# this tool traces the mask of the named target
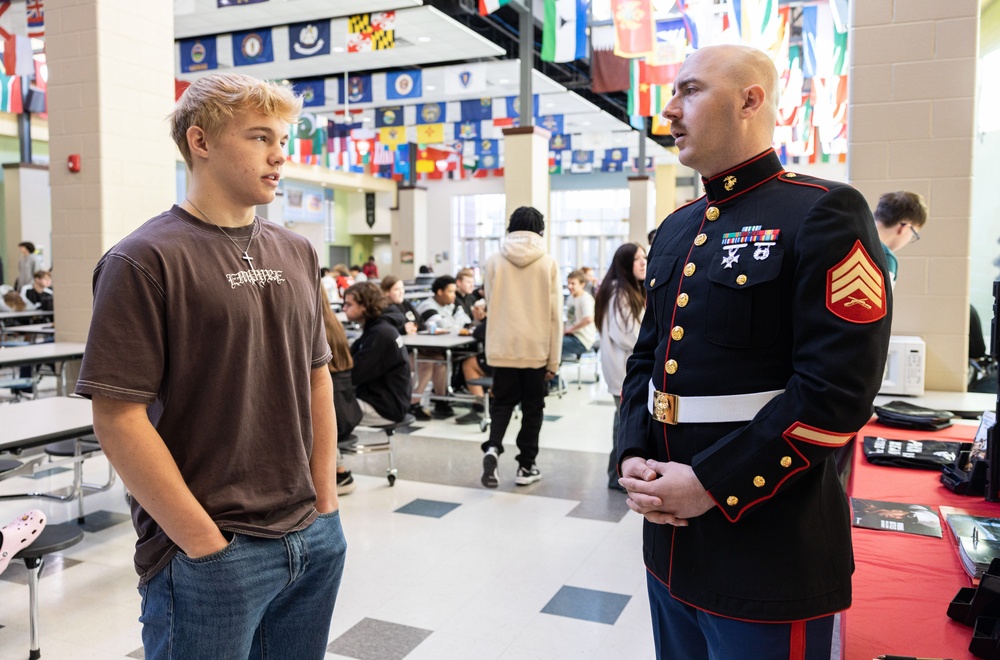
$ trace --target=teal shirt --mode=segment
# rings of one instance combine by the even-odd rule
[[[887,266],[890,275],[891,285],[894,287],[897,275],[898,267],[898,260],[890,248],[883,243],[881,244],[886,258]]]

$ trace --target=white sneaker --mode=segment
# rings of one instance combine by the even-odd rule
[[[483,462],[483,474],[481,480],[483,486],[489,488],[497,488],[499,483],[498,466],[498,455],[497,451],[494,447],[490,447],[484,455]]]
[[[520,486],[529,485],[540,480],[541,474],[536,465],[532,464],[529,468],[519,467],[515,479],[515,484]]]

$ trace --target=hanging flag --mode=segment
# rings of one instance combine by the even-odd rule
[[[184,39],[179,42],[181,69],[182,73],[210,70],[217,68],[216,36],[202,38]]]
[[[803,60],[802,69],[804,78],[812,78],[817,75],[817,66],[818,12],[816,6],[802,6],[802,26]]]
[[[320,164],[327,141],[325,132],[319,124],[319,120],[314,114],[304,113],[299,118],[298,122],[293,128],[293,134],[288,143],[288,153],[291,161],[306,164]]]
[[[468,122],[460,122],[454,124],[454,138],[457,140],[465,140],[478,139],[481,135],[481,129],[480,122],[476,121],[470,121]]]
[[[555,152],[559,152],[573,149],[572,148],[572,139],[570,135],[557,134],[551,135],[549,142],[549,150]]]
[[[191,84],[189,81],[185,81],[181,80],[175,78],[175,101],[179,100],[182,95]]]
[[[412,70],[401,72],[391,72],[386,74],[386,99],[391,100],[417,98],[422,95],[422,70]]]
[[[552,62],[568,62],[586,57],[587,50],[586,35],[587,20],[586,0],[544,0],[544,15],[541,60]]]
[[[478,169],[483,170],[493,170],[499,167],[500,160],[499,155],[499,140],[489,139],[484,139],[477,142],[475,153],[478,158]]]
[[[409,176],[409,160],[410,148],[408,144],[404,143],[398,146],[395,150],[393,168],[395,174],[405,178]]]
[[[520,114],[520,96],[510,96],[505,98],[506,118],[518,118]],[[534,116],[538,117],[539,102],[539,98],[538,94],[533,95]]]
[[[439,143],[444,141],[444,123],[437,123],[435,124],[422,124],[417,127],[417,142],[421,144]]]
[[[245,66],[272,62],[274,58],[272,42],[271,27],[256,30],[240,31],[232,33],[233,58],[235,66]]]
[[[615,27],[615,46],[614,51],[617,56],[630,58],[644,56],[652,52],[654,48],[655,32],[651,0],[611,0],[613,22]]]
[[[769,51],[778,38],[778,0],[740,0],[741,22],[741,42],[761,50]]]
[[[623,171],[624,164],[620,161],[614,161],[606,159],[602,161],[601,168],[601,172],[607,172],[614,173]]]
[[[347,100],[350,104],[361,103],[372,103],[371,75],[369,75],[349,76],[347,83]],[[338,77],[337,82],[339,105],[345,105],[345,91],[342,78]]]
[[[615,148],[613,149],[605,150],[604,155],[604,161],[623,162],[627,159],[628,153],[628,149],[622,148]]]
[[[555,153],[550,153],[549,162],[549,175],[558,174],[562,174],[562,152]]]
[[[633,59],[631,67],[631,85],[628,98],[628,114],[645,117],[649,117],[661,112],[667,100],[667,95],[664,87],[649,82],[646,62],[640,59]]]
[[[496,11],[501,7],[508,4],[511,0],[479,0],[479,12],[481,16],[485,16]]]
[[[288,26],[289,53],[289,59],[298,59],[330,54],[330,24],[329,20],[321,21],[296,23]]]
[[[619,57],[614,54],[615,31],[613,26],[606,25],[591,27],[591,38],[592,54],[591,58],[592,92],[597,93],[619,92],[629,90],[629,59]]]
[[[406,143],[406,132],[405,127],[390,126],[381,128],[378,134],[380,142],[384,143],[391,149],[397,149],[399,145]]]
[[[454,94],[479,93],[484,92],[486,88],[486,65],[482,63],[470,63],[446,67],[443,72],[445,81],[444,92],[449,95]]]
[[[303,101],[303,107],[320,107],[326,105],[325,92],[325,79],[321,78],[303,79],[293,81],[292,85],[294,92],[302,97]]]
[[[44,15],[43,0],[26,0],[25,5],[27,20],[27,36],[31,38],[44,38],[45,33],[44,24]]]
[[[404,112],[402,106],[390,106],[388,107],[380,107],[375,109],[375,126],[379,128],[383,127],[404,126]]]
[[[680,64],[684,60],[689,49],[694,49],[689,38],[688,28],[683,18],[672,19],[656,21],[656,39],[653,53],[647,58],[652,65],[665,65]]]
[[[461,101],[461,122],[477,122],[492,119],[493,115],[492,108],[492,98],[486,98],[466,100]]]
[[[354,15],[348,17],[348,28],[347,49],[349,53],[392,49],[395,45],[395,37],[394,33],[395,11],[388,11]]]
[[[574,174],[587,173],[591,173],[593,170],[594,151],[574,150],[572,153],[572,158],[570,171]]]
[[[551,133],[564,133],[564,116],[560,114],[561,115],[549,115],[538,117],[536,121],[536,125],[543,127]]]
[[[30,38],[23,34],[16,34],[4,39],[4,62],[6,75],[31,76],[34,72],[34,65],[33,52]]]
[[[445,117],[445,110],[444,103],[439,102],[433,103],[417,104],[416,115],[416,125],[429,124],[435,124],[443,122]]]
[[[653,135],[665,136],[670,134],[670,121],[663,118],[662,116],[662,112],[652,115],[652,122],[650,132]]]

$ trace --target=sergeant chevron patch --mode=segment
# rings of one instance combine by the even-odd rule
[[[843,446],[856,434],[852,433],[841,433],[828,431],[807,425],[800,422],[796,421],[782,434],[789,439],[802,441],[818,445],[835,446]]]
[[[842,261],[830,269],[827,274],[827,285],[826,306],[835,315],[849,322],[862,324],[875,322],[884,317],[887,311],[886,293],[882,274],[858,239],[849,253]]]

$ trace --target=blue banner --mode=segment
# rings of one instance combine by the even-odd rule
[[[621,172],[623,169],[623,163],[620,161],[614,161],[605,159],[602,163],[601,170],[604,172]]]
[[[394,153],[394,169],[395,173],[400,175],[404,178],[409,176],[409,144],[399,144]]]
[[[386,99],[391,100],[418,98],[422,96],[422,70],[413,70],[386,74]]]
[[[416,109],[416,125],[444,123],[445,119],[445,103],[435,103],[417,104]]]
[[[604,155],[604,161],[622,162],[626,160],[628,156],[628,148],[616,148],[605,150]]]
[[[402,106],[392,106],[388,107],[375,108],[375,124],[376,128],[387,127],[395,127],[404,125],[404,111]]]
[[[461,122],[477,122],[492,119],[492,98],[483,98],[481,99],[461,100]]]
[[[549,150],[558,152],[572,149],[572,143],[571,136],[557,133],[552,135],[550,138],[549,146]]]
[[[573,150],[572,155],[572,162],[576,164],[593,163],[594,159],[594,152],[589,150]]]
[[[454,138],[457,140],[462,140],[477,139],[481,136],[480,122],[476,121],[463,121],[454,125]]]
[[[330,54],[330,20],[322,20],[324,21],[296,23],[288,26],[289,54],[291,60]]]
[[[564,115],[547,115],[538,118],[535,124],[547,130],[553,134],[560,134],[564,133]]]
[[[510,96],[505,98],[506,104],[506,116],[509,118],[519,117],[520,96]],[[538,94],[533,94],[534,116],[538,116],[538,111],[539,103]]]
[[[348,99],[349,103],[372,103],[371,74],[359,76],[349,76],[347,83]],[[337,82],[339,105],[345,104],[344,85],[342,77],[338,77]]]
[[[234,66],[244,66],[272,62],[274,57],[270,27],[265,29],[234,32],[232,36]]]
[[[186,39],[180,41],[181,71],[185,73],[217,69],[216,36],[208,36],[210,37]]]
[[[320,107],[326,105],[325,92],[325,80],[322,78],[306,79],[297,80],[292,83],[294,92],[300,95],[303,100],[303,107]]]

